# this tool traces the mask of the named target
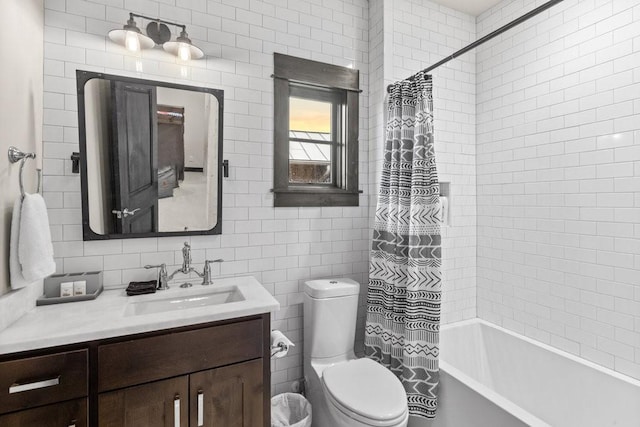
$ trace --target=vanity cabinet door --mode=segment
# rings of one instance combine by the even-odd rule
[[[255,360],[201,372],[190,375],[190,413],[191,427],[211,427],[215,426],[234,427],[255,427],[264,425],[263,414],[263,395],[264,391],[263,376],[263,359]]]
[[[76,400],[25,410],[6,415],[0,416],[0,426],[21,427],[31,427],[35,426],[42,427],[85,427],[88,425],[87,420],[87,399],[78,399]]]
[[[98,403],[98,409],[99,427],[188,427],[188,397],[189,385],[188,375],[175,378],[123,389],[111,392],[99,394]]]

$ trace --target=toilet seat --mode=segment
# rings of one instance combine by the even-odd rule
[[[322,375],[322,380],[325,387],[327,399],[331,405],[349,417],[366,425],[383,427],[394,426],[406,419],[408,410],[407,405],[406,394],[400,381],[388,369],[369,359],[363,358],[340,363],[325,369]]]

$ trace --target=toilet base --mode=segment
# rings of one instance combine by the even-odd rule
[[[312,406],[312,427],[375,427],[375,424],[366,424],[350,417],[343,413],[332,405],[327,398],[326,393],[328,392],[324,388],[321,377],[324,369],[334,364],[356,359],[355,355],[350,355],[349,357],[341,358],[325,364],[311,364],[306,362],[304,366],[306,396]],[[408,412],[407,416],[401,421],[389,427],[406,427],[408,423]]]
[[[319,378],[314,374],[309,375],[305,371],[305,384],[306,396],[312,406],[312,427],[337,427],[330,416],[328,407]]]

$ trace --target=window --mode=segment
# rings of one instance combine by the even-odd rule
[[[341,179],[337,176],[339,168],[333,166],[334,160],[339,164],[342,156],[343,138],[342,132],[343,100],[340,92],[306,87],[295,84],[290,84],[289,109],[289,185],[306,185],[339,186]]]
[[[357,70],[278,54],[274,55],[274,137],[275,141],[274,158],[274,203],[275,207],[296,206],[358,206],[358,88],[359,74]]]

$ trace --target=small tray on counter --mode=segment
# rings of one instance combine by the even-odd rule
[[[56,274],[44,279],[44,294],[35,301],[37,306],[56,304],[71,302],[84,301],[96,299],[103,290],[102,275],[102,271],[94,271],[92,272],[76,273]],[[64,282],[74,282],[77,281],[86,281],[86,294],[60,297],[60,284]]]

